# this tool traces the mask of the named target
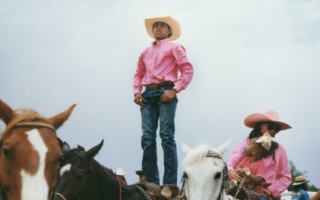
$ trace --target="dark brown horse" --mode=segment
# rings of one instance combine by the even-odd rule
[[[45,118],[33,110],[13,110],[5,103],[0,98],[0,119],[6,124],[6,128],[0,138],[0,188],[4,199],[13,200],[43,200],[48,199],[50,191],[54,190],[57,176],[58,161],[62,154],[55,132],[69,117],[75,105],[71,106],[68,110],[51,118]]]
[[[60,167],[59,176],[54,195],[54,200],[121,200],[151,200],[140,187],[133,185],[129,186],[119,183],[113,171],[99,164],[94,158],[94,157],[99,151],[103,145],[103,140],[101,143],[87,151],[83,147],[79,146],[72,150],[67,143],[64,143],[62,150],[63,152],[63,158],[60,162]]]

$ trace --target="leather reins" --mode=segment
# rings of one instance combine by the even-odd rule
[[[223,192],[223,191],[225,188],[225,182],[227,181],[228,177],[228,168],[226,163],[224,162],[223,175],[222,184],[221,182],[220,190],[219,194],[218,199],[222,200]],[[211,157],[218,158],[222,160],[222,156],[218,153],[211,150],[208,150],[206,157]],[[186,194],[185,191],[185,182],[187,178],[187,174],[185,173],[184,172],[181,180],[182,184],[181,192],[180,195],[182,195],[182,193]],[[187,200],[187,197],[185,197],[185,200]]]

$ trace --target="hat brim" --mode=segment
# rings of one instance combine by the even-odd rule
[[[126,175],[126,171],[125,173],[120,173],[118,174],[116,173],[117,176],[125,176]]]
[[[303,183],[308,183],[310,181],[308,180],[307,180],[303,182],[296,182],[292,184],[293,186],[298,185],[305,184]]]
[[[291,126],[285,123],[284,122],[271,120],[271,119],[264,115],[259,113],[255,113],[248,116],[244,121],[244,122],[246,126],[251,128],[255,128],[255,125],[259,122],[274,122],[281,125],[281,130],[286,130],[292,128]]]
[[[172,31],[172,33],[171,37],[167,38],[171,41],[176,40],[180,37],[181,33],[181,30],[179,22],[171,17],[167,16],[168,17],[160,17],[145,19],[145,26],[148,34],[151,38],[155,39],[153,33],[153,24],[157,22],[163,22],[169,25]]]

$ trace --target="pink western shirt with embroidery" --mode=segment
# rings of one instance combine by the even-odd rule
[[[167,39],[157,41],[157,46],[152,41],[152,46],[144,50],[140,56],[138,61],[138,65],[135,76],[134,75],[133,86],[134,94],[141,93],[142,87],[151,83],[158,83],[166,81],[169,81],[174,83],[177,82],[174,88],[179,92],[187,87],[191,80],[192,79],[194,70],[187,58],[185,48],[181,45],[177,43],[172,43]],[[178,80],[178,70],[180,71],[181,75]]]
[[[268,188],[272,193],[274,198],[281,198],[281,193],[285,191],[291,183],[292,180],[289,165],[288,160],[285,149],[279,144],[279,146],[275,153],[275,160],[273,160],[273,156],[269,156],[268,158],[263,160],[267,169],[265,179],[265,184],[272,184]],[[247,156],[243,153],[241,153],[241,149],[249,144],[249,138],[239,143],[233,150],[232,154],[226,162],[228,166],[228,170],[234,170],[238,164]]]

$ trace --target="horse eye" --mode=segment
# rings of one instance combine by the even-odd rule
[[[79,174],[76,176],[76,180],[80,181],[81,180],[84,178],[84,174]]]
[[[219,172],[215,175],[215,179],[219,179],[221,177],[222,173],[220,172]]]
[[[10,151],[8,149],[4,148],[3,149],[3,155],[7,158],[11,157],[10,156]]]

